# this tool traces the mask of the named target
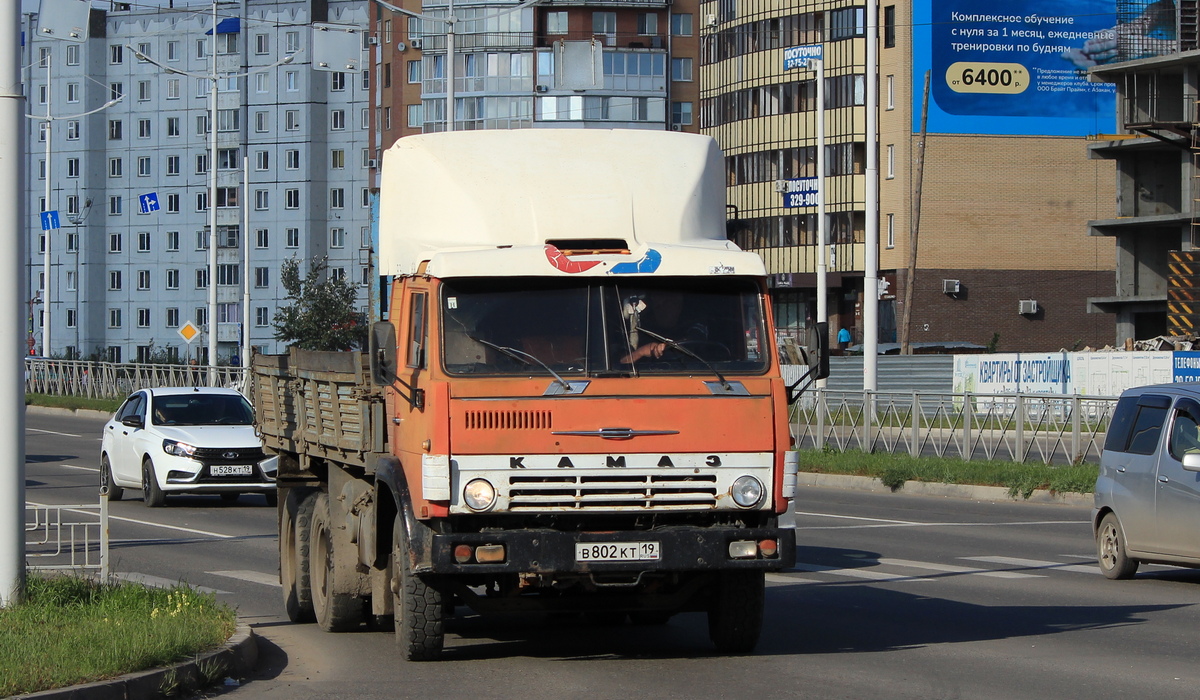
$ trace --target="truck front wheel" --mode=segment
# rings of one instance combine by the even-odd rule
[[[310,529],[315,497],[311,491],[293,489],[288,493],[280,522],[280,562],[281,580],[287,617],[294,623],[309,623],[315,621],[310,578]]]
[[[444,610],[442,593],[430,585],[419,575],[412,573],[408,552],[407,539],[399,516],[394,523],[391,561],[393,604],[396,641],[402,657],[409,661],[420,661],[435,660],[441,653],[444,643],[443,614]]]
[[[336,557],[333,528],[330,517],[328,496],[324,493],[318,493],[314,501],[309,540],[311,549],[310,564],[310,578],[313,608],[318,625],[324,630],[330,632],[344,632],[357,628],[363,622],[363,604],[361,599],[353,595],[339,592],[337,582],[338,563]]]
[[[761,571],[726,571],[720,573],[708,613],[709,637],[718,651],[729,653],[747,653],[753,651],[760,635],[763,618],[765,594],[765,574]]]

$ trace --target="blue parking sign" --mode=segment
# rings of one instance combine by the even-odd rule
[[[60,228],[59,217],[59,212],[56,210],[52,210],[48,211],[40,212],[41,226],[43,231],[58,229]]]
[[[141,213],[145,214],[160,210],[159,204],[156,191],[155,192],[139,195],[139,203]]]

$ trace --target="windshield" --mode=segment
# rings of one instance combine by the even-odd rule
[[[153,396],[152,423],[159,425],[253,425],[253,410],[246,399],[238,395],[197,393],[176,395]]]
[[[440,304],[444,368],[450,374],[516,375],[551,375],[620,376],[673,373],[760,373],[766,368],[763,320],[758,289],[753,279],[733,277],[698,278],[569,279],[521,278],[454,279],[443,283]]]

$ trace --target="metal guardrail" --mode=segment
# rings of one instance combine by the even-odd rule
[[[108,500],[102,492],[98,504],[49,505],[30,502],[25,503],[25,551],[27,568],[32,571],[97,571],[101,580],[107,580],[109,573],[109,555]]]
[[[25,391],[30,393],[97,398],[123,398],[137,389],[152,387],[173,387],[208,386],[208,367],[192,365],[122,363],[118,364],[80,360],[66,360],[46,358],[25,358]],[[216,386],[242,389],[244,385],[244,370],[240,367],[216,366]]]
[[[1060,464],[1099,461],[1117,397],[1045,394],[959,394],[912,392],[840,392],[812,388],[794,405],[791,420],[793,438],[800,448],[902,453],[912,456],[930,456]]]

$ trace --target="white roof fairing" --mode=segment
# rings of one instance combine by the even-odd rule
[[[727,274],[764,275],[762,260],[727,241],[723,158],[714,140],[709,137],[671,132],[635,130],[527,129],[438,133],[403,138],[385,153],[381,186],[380,219],[380,275],[413,275],[422,261],[430,261],[425,273],[440,277],[484,275]],[[546,248],[546,240],[621,239],[628,243],[631,254],[559,257]]]

